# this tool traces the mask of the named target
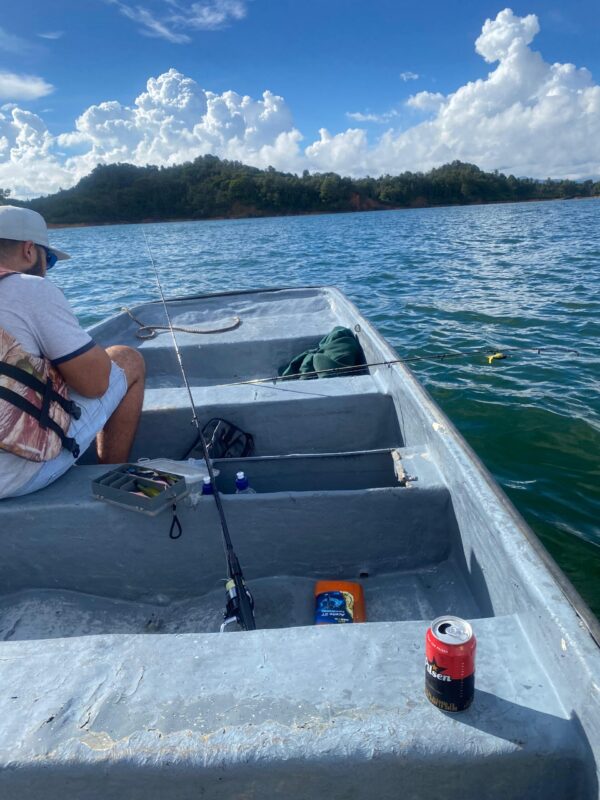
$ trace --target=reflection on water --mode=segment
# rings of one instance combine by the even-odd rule
[[[600,615],[600,466],[600,360],[597,347],[600,330],[600,200],[587,200],[301,217],[156,224],[144,228],[168,295],[272,286],[330,284],[344,289],[403,356],[489,346],[495,349],[559,346],[578,349],[579,356],[530,351],[516,352],[489,367],[483,358],[474,357],[443,362],[415,362],[413,369],[453,420],[596,611]],[[71,262],[59,263],[52,274],[87,325],[129,305],[157,298],[158,294],[140,225],[53,230],[52,241],[74,255]]]

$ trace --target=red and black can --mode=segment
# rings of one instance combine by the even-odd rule
[[[475,663],[476,640],[471,625],[463,619],[450,615],[436,618],[431,624],[426,633],[426,660],[425,691],[429,700],[441,710],[455,712],[467,709],[472,702],[474,695]]]

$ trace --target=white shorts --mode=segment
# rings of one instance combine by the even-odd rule
[[[99,398],[86,398],[73,391],[69,391],[69,396],[81,409],[80,419],[72,421],[67,436],[75,438],[80,448],[80,454],[84,453],[116,409],[127,392],[127,381],[124,370],[113,362],[112,363],[108,390]],[[50,461],[44,462],[40,468],[29,481],[10,496],[19,496],[32,493],[45,487],[53,482],[68,470],[75,463],[72,454],[64,448],[60,454]]]

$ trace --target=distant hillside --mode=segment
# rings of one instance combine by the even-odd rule
[[[425,173],[406,172],[399,175],[374,178],[351,179],[332,173],[297,175],[279,172],[271,168],[262,170],[208,155],[197,158],[194,162],[168,168],[151,166],[141,167],[125,164],[98,166],[74,187],[24,204],[42,213],[50,224],[94,224],[186,219],[228,218],[401,208],[600,196],[600,182],[560,180],[537,180],[484,172],[474,165],[457,161]],[[0,203],[9,199],[0,189]]]

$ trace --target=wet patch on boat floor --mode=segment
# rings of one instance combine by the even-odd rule
[[[175,600],[162,596],[149,597],[136,601],[90,595],[66,590],[46,589],[27,590],[0,597],[0,641],[11,641],[113,634],[164,634],[217,632],[222,621],[225,597],[224,589],[219,587],[205,595]],[[432,567],[413,572],[383,574],[357,579],[364,587],[368,621],[374,622],[427,619],[449,612],[468,618],[480,616],[480,611],[458,567],[450,560]],[[248,585],[255,599],[257,627],[266,629],[313,625],[315,578],[279,576],[249,581]]]

